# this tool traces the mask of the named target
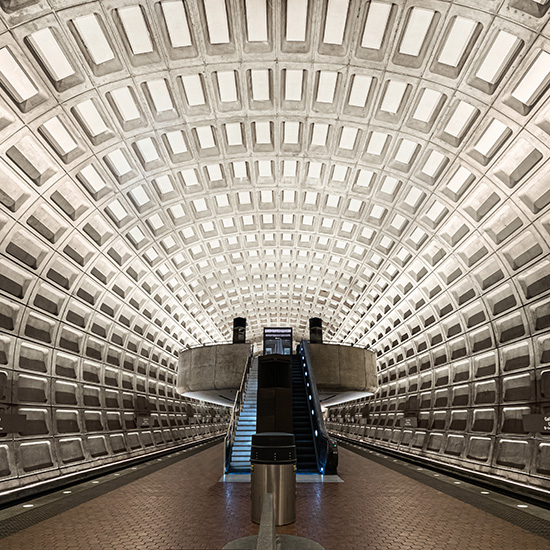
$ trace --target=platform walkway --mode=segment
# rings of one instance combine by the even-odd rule
[[[218,444],[199,452],[187,452],[94,480],[47,496],[0,511],[0,537],[1,550],[177,550],[218,549],[231,540],[257,533],[257,526],[250,522],[249,483],[219,483],[223,461],[223,446]],[[293,534],[319,541],[327,550],[365,549],[378,550],[548,550],[550,546],[550,511],[528,504],[529,508],[518,508],[519,501],[483,494],[483,489],[456,482],[451,478],[375,454],[366,456],[341,448],[339,474],[345,483],[298,483],[297,520],[293,525],[278,529],[279,533]],[[35,506],[23,509],[23,504]]]

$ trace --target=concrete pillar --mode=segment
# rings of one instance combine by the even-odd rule
[[[240,343],[245,343],[246,339],[246,318],[238,317],[233,320],[233,344]]]
[[[323,343],[322,326],[322,319],[314,317],[309,319],[310,343],[319,343],[319,344]]]

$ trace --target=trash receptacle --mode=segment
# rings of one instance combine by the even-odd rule
[[[251,520],[255,523],[260,523],[263,499],[264,493],[273,493],[273,499],[276,525],[285,525],[295,522],[296,518],[296,450],[294,434],[271,432],[253,434],[251,452]]]

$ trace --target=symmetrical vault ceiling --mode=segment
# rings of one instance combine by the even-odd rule
[[[70,350],[81,338],[107,338],[121,347],[142,337],[172,353],[179,347],[229,341],[232,317],[246,316],[250,340],[259,338],[263,326],[292,326],[305,337],[308,317],[322,317],[326,341],[371,346],[383,354],[434,324],[449,339],[464,331],[482,332],[490,321],[499,319],[498,332],[530,324],[529,308],[548,308],[540,298],[550,274],[548,255],[550,225],[547,169],[550,122],[547,105],[550,76],[550,36],[546,22],[547,0],[380,1],[338,0],[191,0],[78,2],[70,0],[0,0],[0,256],[2,328],[28,338],[56,334],[46,341]]]

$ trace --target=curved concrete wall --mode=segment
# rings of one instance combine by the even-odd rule
[[[214,346],[208,346],[181,351],[179,357],[177,380],[177,392],[191,397],[195,396],[207,400],[232,405],[235,393],[239,389],[244,371],[251,351],[250,344],[223,344]]]
[[[362,348],[330,344],[308,344],[311,366],[319,392],[352,392],[356,391],[373,392],[377,389],[376,363],[376,355],[372,351]]]
[[[394,359],[383,358],[378,360],[378,378],[380,386],[375,396],[328,409],[327,427],[334,432],[363,439],[372,443],[504,478],[550,489],[550,437],[540,432],[525,432],[522,417],[533,413],[550,412],[550,338],[543,336],[517,340],[513,343],[447,363],[438,363],[438,347],[408,359],[406,349],[413,349],[412,342]],[[406,415],[418,425],[402,426]]]

